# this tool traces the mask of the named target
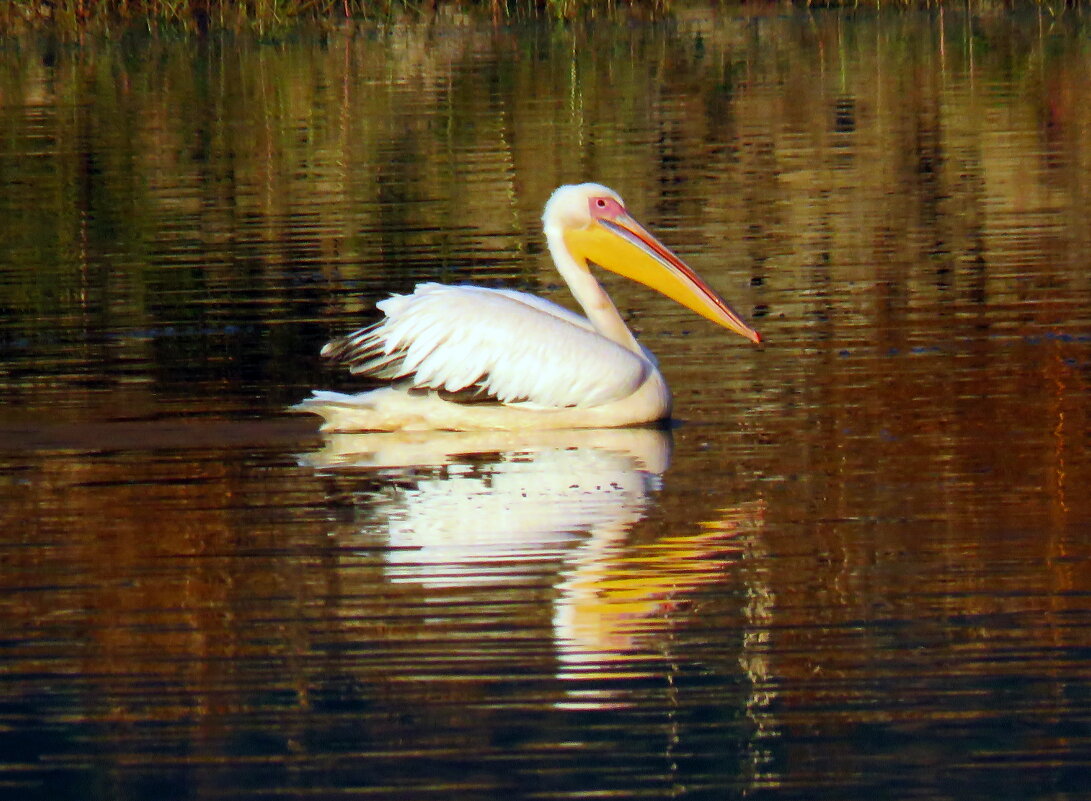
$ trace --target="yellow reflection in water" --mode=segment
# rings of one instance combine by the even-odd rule
[[[720,577],[725,566],[738,558],[744,546],[738,540],[739,535],[759,527],[764,507],[759,501],[723,510],[721,519],[705,523],[701,532],[665,536],[649,544],[627,546],[623,539],[593,538],[573,556],[572,565],[561,584],[562,598],[557,606],[556,620],[563,661],[570,665],[602,665],[606,663],[622,663],[633,654],[648,650],[646,638],[664,628],[671,612],[683,605],[686,592]]]

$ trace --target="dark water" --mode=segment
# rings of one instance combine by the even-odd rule
[[[335,798],[1091,798],[1091,604],[1088,389],[1091,366],[1091,60],[1082,16],[826,15],[730,17],[688,11],[675,21],[506,29],[448,20],[262,42],[135,35],[74,45],[6,40],[0,49],[0,794],[15,799]],[[281,411],[313,389],[353,386],[317,360],[320,343],[368,318],[375,300],[423,280],[500,282],[564,301],[537,228],[542,202],[559,182],[604,181],[756,324],[768,341],[754,349],[642,289],[611,278],[606,283],[673,385],[678,423],[673,429],[512,435],[317,435],[315,421]]]

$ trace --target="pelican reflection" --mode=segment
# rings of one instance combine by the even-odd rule
[[[389,583],[419,586],[428,600],[440,602],[451,597],[449,590],[472,589],[475,598],[509,602],[528,587],[535,588],[535,603],[548,602],[558,676],[571,681],[560,704],[605,706],[624,703],[624,692],[602,687],[601,681],[662,670],[662,661],[669,658],[670,632],[689,621],[692,597],[705,586],[724,579],[727,566],[744,558],[749,537],[761,524],[764,508],[758,501],[706,510],[704,518],[678,521],[648,521],[636,542],[633,527],[657,511],[652,499],[671,460],[671,434],[659,429],[619,428],[564,431],[494,432],[398,432],[328,435],[322,449],[302,459],[324,473],[363,473],[381,479],[354,497],[366,523],[362,533],[382,541],[382,572]],[[655,535],[660,523],[669,531]]]
[[[305,463],[324,470],[374,470],[388,479],[365,499],[378,532],[386,539],[385,572],[393,582],[416,582],[424,587],[484,586],[516,582],[546,570],[553,577],[562,568],[564,556],[589,536],[622,537],[642,516],[670,461],[671,435],[655,428],[512,432],[401,432],[329,435],[320,451],[304,456]]]

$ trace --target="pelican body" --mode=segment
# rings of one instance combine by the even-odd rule
[[[761,338],[696,273],[629,215],[619,195],[600,184],[588,183],[558,187],[547,203],[542,217],[548,248],[557,268],[587,317],[527,293],[467,285],[420,284],[411,295],[395,295],[377,304],[385,316],[380,321],[325,344],[322,355],[354,372],[391,385],[352,395],[320,390],[294,408],[323,416],[325,431],[446,430],[513,430],[612,427],[655,422],[671,415],[671,394],[652,354],[640,345],[589,268],[590,262],[649,286],[712,321],[757,343]]]

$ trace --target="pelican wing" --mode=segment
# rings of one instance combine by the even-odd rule
[[[503,403],[525,403],[543,407],[596,406],[627,396],[642,385],[650,366],[643,358],[595,332],[587,320],[555,304],[524,293],[462,285],[421,284],[411,295],[396,295],[377,304],[386,315],[383,320],[325,345],[322,355],[348,365],[352,372],[386,380],[408,379],[409,386],[456,392],[473,387]]]

